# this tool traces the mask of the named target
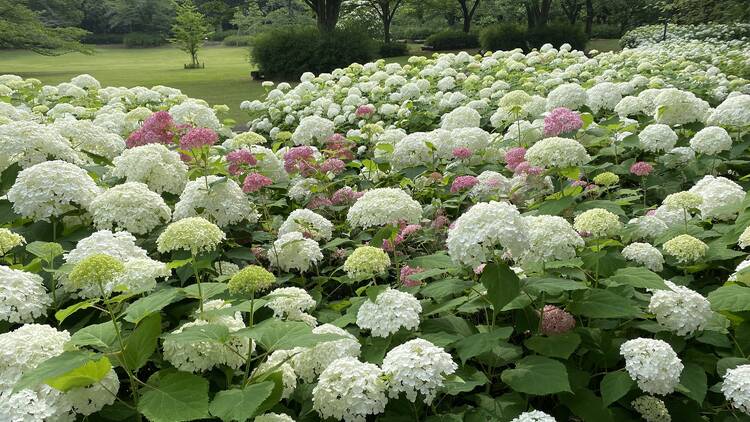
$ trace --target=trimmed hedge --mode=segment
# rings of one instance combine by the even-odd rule
[[[408,47],[406,43],[394,42],[389,43],[381,43],[379,46],[379,56],[384,58],[391,57],[403,56],[408,55]]]
[[[160,34],[150,33],[133,32],[125,35],[123,38],[123,44],[129,48],[142,48],[159,46],[165,44],[167,41],[164,36]]]
[[[98,34],[94,33],[91,33],[82,38],[81,42],[85,44],[110,45],[119,44],[123,44],[124,34],[114,34],[102,33]]]
[[[482,49],[492,51],[503,50],[507,51],[517,48],[527,49],[526,29],[520,25],[510,24],[502,24],[489,27],[483,30],[480,34],[480,42]]]
[[[435,50],[453,50],[471,48],[475,48],[479,46],[479,40],[476,33],[468,33],[458,30],[446,30],[434,34],[428,37],[424,44],[431,47]]]
[[[489,51],[502,50],[511,50],[515,48],[522,48],[527,51],[534,48],[538,48],[547,43],[557,47],[567,43],[577,50],[584,50],[588,40],[583,27],[562,23],[554,23],[528,30],[518,26],[509,24],[489,26],[483,30],[480,37],[482,48]]]
[[[253,36],[249,35],[229,35],[223,39],[223,45],[228,46],[233,46],[235,47],[240,46],[244,47],[252,45]]]
[[[328,72],[340,67],[345,67],[354,62],[364,63],[373,59],[377,50],[376,42],[360,31],[352,30],[337,30],[331,33],[321,34],[316,27],[289,27],[282,29],[278,29],[263,33],[254,38],[251,50],[251,56],[264,76],[298,76],[305,72],[321,73]]]

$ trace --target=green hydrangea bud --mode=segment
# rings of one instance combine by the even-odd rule
[[[231,278],[228,284],[228,289],[231,294],[238,295],[253,295],[256,293],[267,289],[275,283],[276,279],[274,275],[262,267],[254,265],[250,265],[235,273]]]
[[[361,246],[354,251],[347,259],[344,264],[344,269],[350,278],[359,280],[376,276],[385,273],[391,265],[390,259],[387,253],[382,249],[370,246]]]
[[[611,186],[617,184],[619,181],[619,176],[611,172],[605,172],[595,176],[593,180],[595,184],[603,186]]]
[[[118,259],[106,254],[95,254],[87,257],[77,263],[71,272],[68,277],[71,284],[78,288],[89,285],[95,285],[104,286],[111,282],[123,274],[125,270],[124,264]]]

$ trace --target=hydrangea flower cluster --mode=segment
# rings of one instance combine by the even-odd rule
[[[679,381],[684,366],[670,345],[664,341],[644,338],[639,338],[624,342],[620,348],[620,354],[626,359],[625,368],[632,379],[637,381],[638,387],[645,392],[653,394],[664,395],[672,393]]]
[[[356,325],[363,329],[370,330],[373,337],[387,337],[395,333],[402,328],[409,330],[416,329],[419,325],[422,308],[418,300],[411,294],[388,288],[377,296],[375,301],[368,300],[363,303],[357,312]]]

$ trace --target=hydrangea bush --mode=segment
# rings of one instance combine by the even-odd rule
[[[266,98],[242,104],[249,114],[248,132],[236,133],[220,119],[225,106],[212,107],[168,87],[104,88],[88,74],[54,87],[6,74],[0,80],[0,421],[367,421],[502,421],[747,420],[750,416],[750,257],[750,200],[746,194],[750,164],[750,82],[732,70],[749,45],[687,36],[603,55],[547,45],[526,55],[519,50],[473,55],[463,53],[411,58],[406,66],[378,61],[319,75],[305,74],[298,85],[268,83]]]

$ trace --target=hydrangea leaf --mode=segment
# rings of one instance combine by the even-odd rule
[[[76,368],[71,371],[59,376],[45,380],[47,384],[58,390],[65,392],[74,388],[90,386],[100,381],[110,372],[112,365],[107,357],[103,357],[96,361],[90,360],[82,366]]]
[[[550,358],[539,356],[527,356],[516,363],[515,369],[506,369],[501,375],[502,381],[507,384],[515,391],[532,395],[547,395],[562,392],[571,392],[567,369],[561,362]]]
[[[152,422],[177,422],[190,421],[208,417],[208,394],[209,384],[208,380],[200,376],[183,372],[161,371],[152,376],[148,381],[148,386],[143,388],[141,397],[138,404],[138,410]]]
[[[260,383],[251,385],[243,389],[236,389],[221,391],[217,393],[210,405],[210,411],[211,415],[217,417],[226,422],[233,421],[243,422],[251,419],[256,416],[259,408],[267,398],[271,396],[275,387],[275,383],[270,381],[265,381]]]
[[[600,385],[601,396],[605,406],[608,406],[623,397],[632,389],[634,382],[627,373],[620,371],[607,373],[603,378]]]

